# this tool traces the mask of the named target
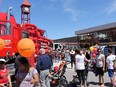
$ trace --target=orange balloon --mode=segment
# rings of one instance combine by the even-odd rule
[[[18,51],[22,56],[27,57],[28,57],[28,58],[32,56],[35,50],[35,45],[33,41],[31,39],[27,38],[22,38],[24,39],[21,39],[18,43],[17,47]]]
[[[0,50],[2,50],[4,48],[5,44],[4,40],[0,38]]]

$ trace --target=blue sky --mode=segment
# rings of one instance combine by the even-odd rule
[[[31,4],[32,5],[31,10],[31,23],[37,25],[38,28],[46,30],[47,34],[47,37],[52,39],[56,39],[68,37],[75,36],[75,31],[92,27],[108,23],[115,22],[116,22],[116,0],[28,0]],[[13,7],[12,14],[15,16],[17,23],[21,23],[20,20],[21,20],[20,17],[21,13],[20,12],[20,7],[24,0],[0,0],[0,11],[6,12],[9,7],[11,6]]]

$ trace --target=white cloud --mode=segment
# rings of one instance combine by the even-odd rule
[[[58,0],[50,0],[50,7],[53,8],[54,8],[54,7]]]
[[[116,0],[113,0],[113,1],[110,5],[107,10],[107,13],[110,14],[116,12]]]
[[[55,5],[59,2],[61,2],[61,6],[63,10],[67,13],[71,15],[71,20],[73,21],[77,21],[78,19],[78,17],[81,11],[80,11],[77,9],[76,9],[74,4],[78,1],[76,0],[49,0],[50,2],[50,7],[54,8],[55,10]]]
[[[70,13],[71,15],[71,20],[76,21],[78,20],[78,16],[80,12],[75,9],[74,8],[73,4],[74,4],[76,0],[61,0],[63,1],[63,5],[64,11]]]
[[[73,10],[75,9],[69,8],[65,8],[65,11],[71,14],[72,16],[71,20],[76,21],[77,21],[77,17],[78,15],[77,11]]]

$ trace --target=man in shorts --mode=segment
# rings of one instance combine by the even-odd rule
[[[109,55],[106,60],[107,64],[108,73],[111,81],[111,84],[113,84],[113,79],[114,71],[114,67],[113,67],[115,59],[115,55],[112,54],[112,50],[110,49],[108,49],[108,53]]]

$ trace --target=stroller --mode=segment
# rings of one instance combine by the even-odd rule
[[[64,75],[64,74],[66,70],[66,66],[67,68],[66,64],[67,63],[63,61],[64,62],[60,62],[62,63],[60,64],[58,68],[58,66],[54,67],[54,72],[52,69],[49,76],[50,80],[51,79],[50,83],[51,81],[51,87],[67,87],[68,85],[68,81],[67,81],[65,76]]]

